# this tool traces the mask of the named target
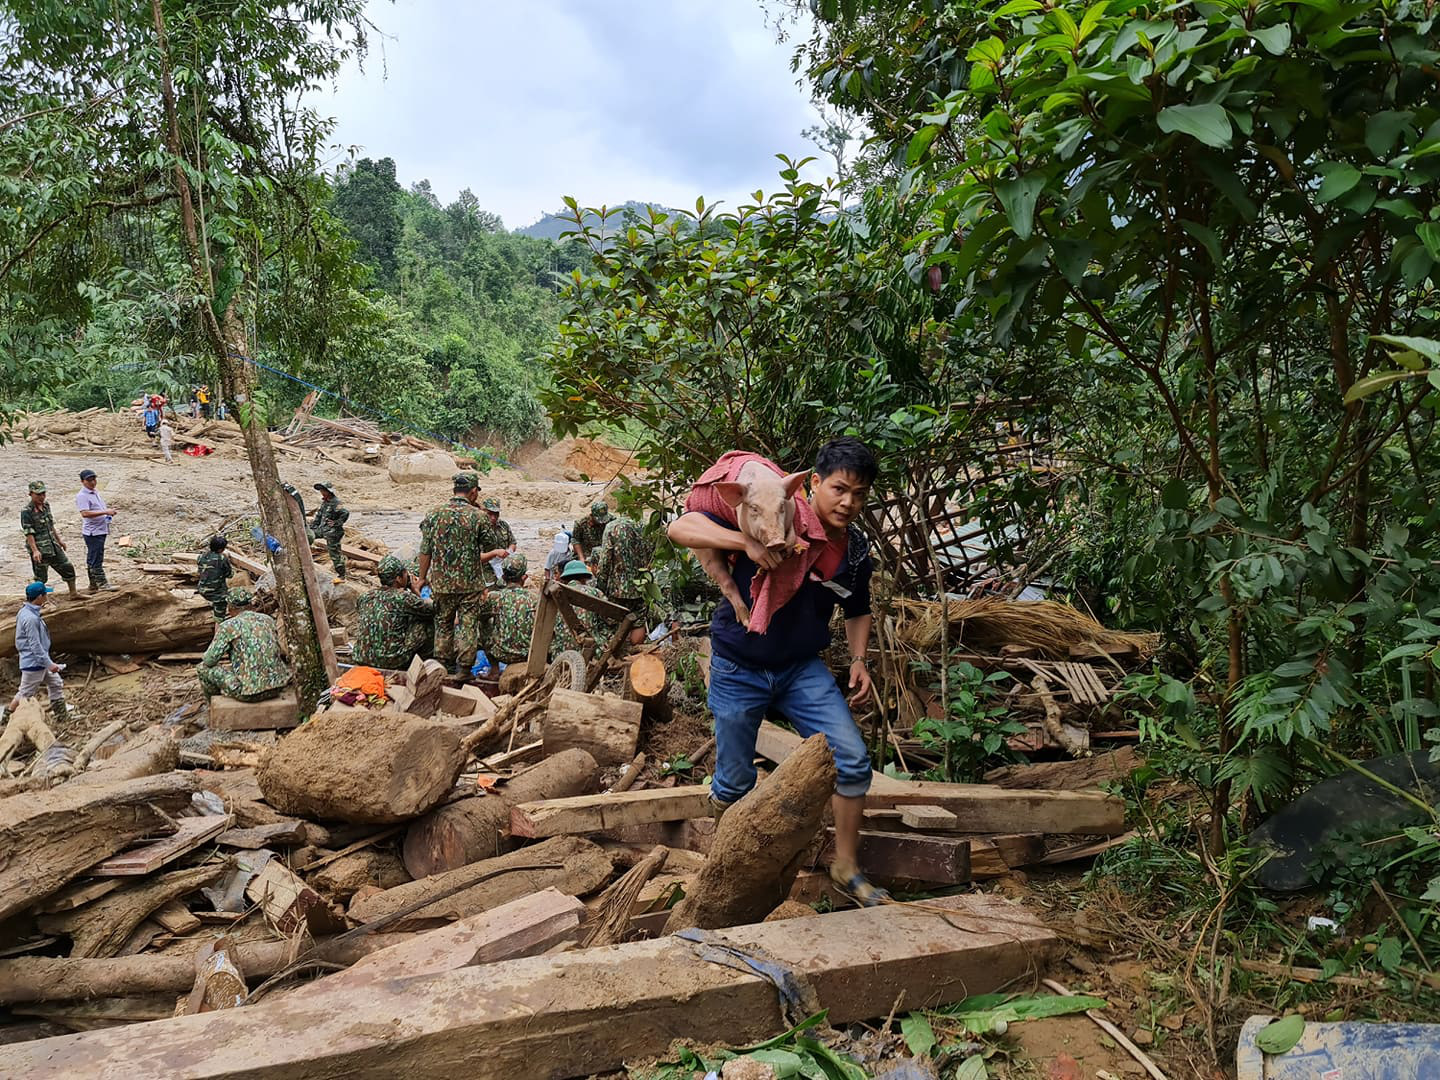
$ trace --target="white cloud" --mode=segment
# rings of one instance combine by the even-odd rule
[[[368,12],[384,35],[374,37],[364,72],[350,66],[316,108],[337,118],[335,165],[357,146],[357,156],[394,158],[402,184],[428,179],[443,203],[467,186],[511,228],[531,223],[572,195],[585,205],[616,204],[632,198],[690,207],[699,195],[734,206],[755,190],[779,187],[777,151],[796,156],[816,153],[800,133],[817,115],[789,67],[791,45],[776,42],[757,0],[528,0],[524,3],[412,0],[392,6],[372,4]]]

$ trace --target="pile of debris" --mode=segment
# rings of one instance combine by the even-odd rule
[[[769,1036],[822,1007],[833,1024],[886,1015],[903,993],[907,1008],[941,1003],[1004,986],[1045,964],[1058,941],[1021,908],[995,897],[974,895],[818,915],[809,905],[828,893],[826,809],[835,776],[826,745],[765,724],[757,750],[775,769],[715,827],[705,786],[638,781],[647,736],[664,721],[671,667],[661,647],[622,660],[621,634],[596,661],[518,668],[511,694],[492,698],[416,659],[385,707],[331,705],[243,759],[181,752],[182,725],[136,731],[109,756],[71,764],[71,777],[53,788],[0,797],[0,914],[9,944],[0,960],[0,1003],[22,1022],[0,1029],[6,1040],[76,1031],[84,1035],[0,1047],[0,1072],[27,1076],[201,1074],[220,1076],[328,1068],[404,1070],[407,1075],[587,1075],[665,1051],[675,1034],[736,1044]],[[1035,791],[893,780],[877,774],[870,797],[861,860],[881,883],[943,889],[1045,858],[1045,836],[1109,836],[1123,830],[1122,801],[1096,791]],[[598,691],[610,668],[621,668],[619,692]],[[784,993],[755,969],[785,972]]]

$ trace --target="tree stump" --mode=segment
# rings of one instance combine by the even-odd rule
[[[674,717],[668,694],[670,677],[663,659],[659,654],[654,652],[635,655],[627,666],[625,698],[641,703],[644,717],[651,722],[667,722]]]

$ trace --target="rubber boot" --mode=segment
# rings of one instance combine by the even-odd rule
[[[711,815],[717,827],[725,813],[733,804],[716,799],[712,794],[708,799]]]
[[[50,700],[50,708],[53,719],[58,722],[64,722],[68,720],[72,707],[68,705],[62,697]]]
[[[73,598],[78,597],[79,593],[77,586],[76,578],[73,577],[66,582],[68,590],[68,595]]]
[[[100,587],[100,582],[97,574],[93,571],[87,571],[89,580],[88,591],[92,593],[97,592]]]

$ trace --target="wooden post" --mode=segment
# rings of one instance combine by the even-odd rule
[[[525,671],[528,678],[540,678],[544,676],[548,663],[549,650],[553,640],[558,607],[548,588],[541,591],[539,603],[536,613]]]
[[[308,544],[296,543],[303,582],[319,648],[322,666],[329,685],[333,685],[341,677],[327,615],[319,588],[313,560]],[[284,500],[297,536],[301,538],[306,538],[306,524],[297,503],[286,495]],[[302,712],[308,714],[314,710],[315,700],[302,692],[300,704]]]

